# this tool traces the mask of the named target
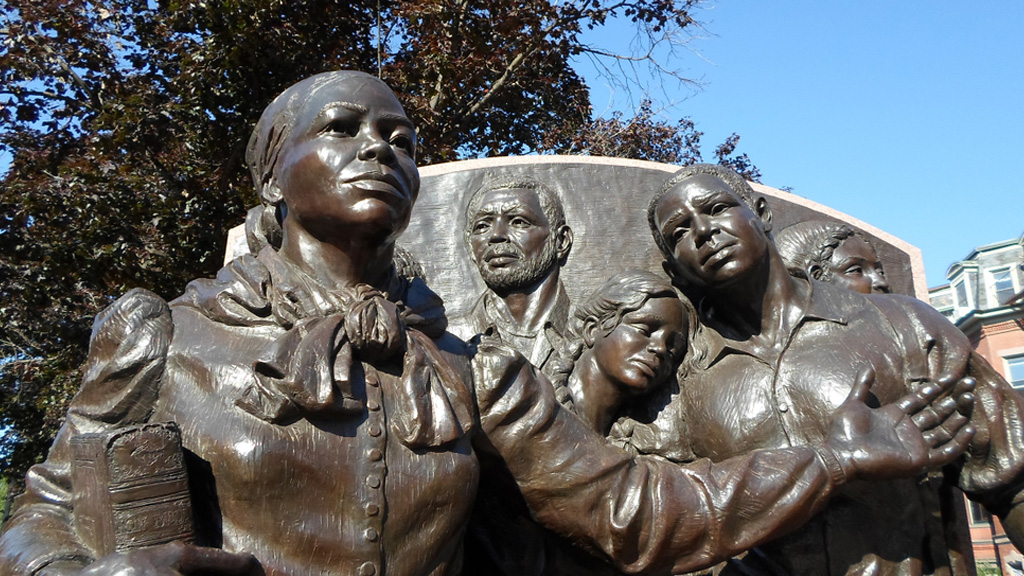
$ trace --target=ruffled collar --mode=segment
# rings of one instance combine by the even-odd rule
[[[363,285],[337,290],[328,288],[267,247],[256,257],[249,255],[238,258],[220,271],[216,279],[193,281],[174,305],[193,307],[212,320],[226,325],[247,326],[274,325],[286,331],[265,349],[252,366],[253,378],[235,402],[241,409],[265,421],[279,423],[312,415],[333,416],[363,414],[365,401],[352,380],[362,378],[361,370],[353,370],[359,362],[401,373],[398,378],[383,378],[384,392],[394,406],[388,417],[393,431],[403,443],[413,448],[440,446],[462,437],[473,424],[473,404],[470,389],[437,348],[434,339],[444,334],[447,324],[442,300],[419,279],[409,279],[392,272],[380,288]]]

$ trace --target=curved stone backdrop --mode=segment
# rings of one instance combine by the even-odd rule
[[[661,271],[661,256],[649,232],[646,216],[648,201],[679,166],[651,162],[613,158],[578,156],[523,156],[462,161],[421,167],[422,186],[409,228],[398,242],[422,262],[430,287],[444,298],[450,318],[467,311],[485,287],[472,264],[464,238],[464,208],[473,192],[485,184],[525,179],[536,180],[555,191],[562,199],[568,223],[575,232],[574,246],[561,275],[571,300],[576,301],[615,273],[632,268]],[[893,292],[925,298],[927,294],[921,250],[868,224],[805,198],[753,182],[751,187],[767,197],[773,210],[775,231],[802,220],[830,219],[843,221],[869,236],[882,260]],[[232,231],[228,259],[246,251],[243,231],[240,226]]]

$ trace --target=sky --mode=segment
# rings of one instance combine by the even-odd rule
[[[1024,167],[1024,2],[1018,0],[959,1],[940,0],[863,0],[856,2],[797,0],[709,0],[694,14],[706,29],[667,65],[704,84],[700,90],[668,84],[651,92],[664,105],[663,119],[673,122],[688,115],[703,133],[704,160],[713,160],[713,149],[734,132],[741,135],[739,152],[746,152],[761,171],[763,184],[792,191],[876,226],[922,249],[929,287],[946,284],[945,270],[976,247],[1024,235],[1024,186],[1017,181],[1017,171]],[[576,63],[589,85],[595,113],[620,110],[630,118],[637,102],[603,78],[585,58]],[[585,40],[624,52],[632,36],[631,29],[621,21],[600,29]],[[11,158],[0,157],[0,172]]]
[[[746,152],[761,171],[764,185],[792,188],[794,193],[831,207],[884,230],[922,249],[929,287],[945,284],[947,268],[979,246],[1016,238],[1024,234],[1024,186],[1017,176],[1024,160],[1024,1],[1006,0],[979,2],[924,0],[839,2],[803,0],[720,0],[695,13],[706,30],[669,64],[704,83],[700,90],[672,85],[652,94],[675,105],[662,111],[665,120],[690,116],[703,133],[704,160],[713,160],[713,149],[734,131],[741,136],[739,152]],[[595,112],[622,110],[630,117],[633,105],[621,89],[614,89],[584,60],[578,65],[591,88]],[[628,30],[617,24],[587,40],[613,46],[630,38]]]

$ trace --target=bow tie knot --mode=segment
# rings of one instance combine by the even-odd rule
[[[390,360],[405,352],[406,344],[406,328],[401,316],[401,311],[396,304],[388,300],[378,291],[366,285],[360,285],[355,288],[355,301],[345,315],[344,327],[345,333],[354,348],[362,358],[370,362]]]

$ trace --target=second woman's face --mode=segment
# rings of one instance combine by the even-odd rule
[[[843,288],[866,294],[877,293],[889,293],[889,286],[882,266],[873,247],[860,237],[855,235],[847,238],[835,250],[830,262],[833,271],[832,283]]]
[[[641,394],[649,391],[666,380],[674,369],[674,359],[681,357],[685,344],[686,323],[680,301],[674,297],[659,297],[649,299],[642,307],[623,316],[621,322],[611,331],[594,339],[593,355],[600,370],[607,378],[634,393]]]

